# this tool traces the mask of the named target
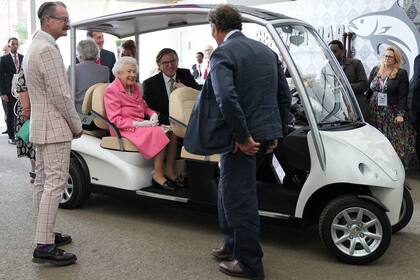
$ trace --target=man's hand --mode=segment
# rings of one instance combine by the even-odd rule
[[[260,143],[254,141],[254,140],[250,135],[243,144],[242,144],[235,142],[234,152],[235,154],[238,150],[238,149],[243,153],[247,155],[252,155],[256,154],[259,150],[260,146]]]
[[[179,82],[175,82],[174,85],[174,89],[181,88],[181,87],[185,87],[185,85],[183,83]]]
[[[274,149],[276,149],[278,144],[278,140],[276,138],[274,141],[273,139],[267,148],[266,154],[268,154],[273,153]]]
[[[81,137],[83,133],[83,130],[82,130],[78,133],[73,133],[73,139],[77,139]]]
[[[9,99],[7,95],[1,95],[1,99],[5,102],[7,102],[5,103],[9,102]]]

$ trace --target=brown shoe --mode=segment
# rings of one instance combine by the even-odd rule
[[[245,273],[240,266],[238,261],[237,260],[233,260],[231,261],[224,261],[219,264],[219,270],[224,273],[230,276],[234,277],[238,277],[247,278],[253,280],[264,280],[265,277],[263,272],[260,276],[252,276]]]
[[[227,246],[223,245],[222,247],[213,249],[211,254],[219,261],[229,261],[233,260],[233,254],[228,250]]]

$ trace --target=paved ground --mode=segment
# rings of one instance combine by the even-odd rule
[[[217,271],[217,263],[209,255],[210,249],[218,245],[220,241],[216,215],[210,212],[201,212],[181,207],[163,206],[158,202],[152,202],[141,200],[128,200],[116,197],[93,195],[82,208],[74,210],[60,210],[58,218],[57,229],[72,235],[75,242],[65,247],[69,251],[76,253],[79,259],[76,265],[59,268],[33,264],[31,260],[33,227],[31,221],[31,187],[28,174],[29,163],[26,159],[15,159],[15,147],[7,144],[7,138],[3,135],[0,139],[0,279],[16,280],[21,279],[59,279],[63,280],[78,279],[100,280],[117,279],[178,279],[182,280],[211,279],[231,279]],[[419,220],[420,212],[416,211],[411,223],[401,232],[393,236],[392,244],[384,256],[374,264],[363,266],[353,266],[340,263],[330,256],[320,242],[315,230],[306,232],[283,224],[268,222],[263,222],[261,238],[265,255],[264,262],[267,279],[297,279],[376,279],[387,280],[420,279],[420,227]],[[408,179],[414,188],[413,195],[418,209],[420,194],[420,176],[413,174]]]

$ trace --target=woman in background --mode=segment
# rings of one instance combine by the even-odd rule
[[[370,87],[367,92],[370,108],[373,114],[372,119],[372,125],[374,126],[386,136],[393,146],[406,169],[412,169],[417,167],[416,153],[415,148],[415,139],[416,135],[413,126],[408,122],[407,105],[407,99],[409,88],[409,83],[407,71],[401,68],[401,55],[397,48],[391,46],[386,49],[378,66],[374,67],[369,76],[369,83]]]
[[[18,75],[17,83],[15,85],[15,91],[17,99],[16,108],[17,120],[15,130],[16,134],[20,130],[25,121],[30,119],[31,110],[29,97],[23,70],[21,70]],[[17,138],[16,142],[17,152],[17,157],[26,157],[30,159],[31,165],[31,170],[29,173],[31,178],[29,182],[34,183],[35,175],[35,149],[31,142],[25,143],[21,138]]]

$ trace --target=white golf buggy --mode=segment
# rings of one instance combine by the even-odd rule
[[[245,7],[238,7],[244,20],[244,33],[265,43],[281,55],[284,64],[291,76],[288,80],[293,94],[293,104],[290,120],[289,133],[273,154],[267,156],[258,168],[257,183],[260,215],[277,219],[299,219],[307,226],[318,224],[321,238],[329,252],[342,261],[354,264],[364,264],[374,261],[384,254],[390,244],[392,233],[400,230],[408,224],[413,212],[413,204],[408,187],[405,183],[405,173],[402,163],[388,140],[377,130],[365,122],[351,88],[341,68],[328,48],[312,27],[304,22],[267,11]],[[136,195],[184,203],[216,205],[218,173],[218,155],[204,157],[188,153],[184,148],[180,148],[177,164],[178,172],[184,175],[188,183],[186,187],[173,192],[151,187],[152,161],[144,159],[127,139],[121,138],[116,127],[107,120],[103,104],[103,94],[106,84],[96,84],[87,91],[83,106],[84,113],[92,115],[98,130],[90,131],[86,130],[82,137],[72,142],[70,178],[60,204],[60,208],[77,208],[88,198],[90,192],[106,193],[108,189],[129,191]],[[207,15],[212,6],[184,5],[137,10],[100,17],[71,24],[72,60],[74,64],[77,31],[91,29],[124,38],[134,35],[137,44],[141,43],[140,37],[147,33],[170,29],[176,35],[176,30],[184,28],[196,29],[205,26],[209,34]],[[193,105],[198,92],[185,87],[172,93],[170,99],[170,112],[173,131],[182,138]],[[117,131],[118,137],[109,137],[109,128]],[[76,83],[72,72],[72,85]]]

